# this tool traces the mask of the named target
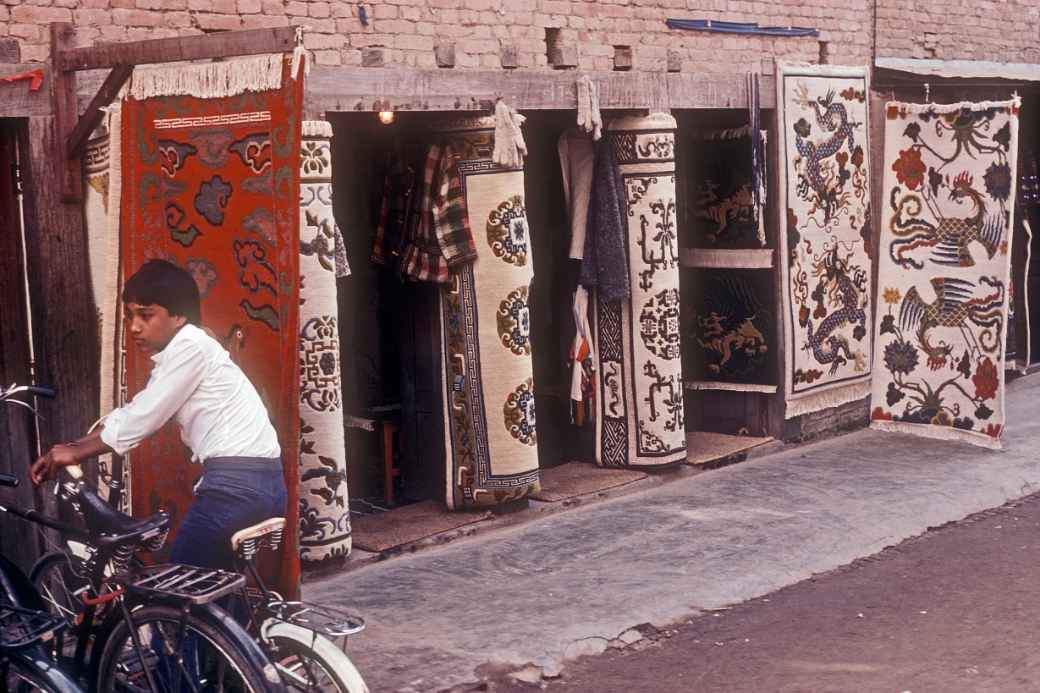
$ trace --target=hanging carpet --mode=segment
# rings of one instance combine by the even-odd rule
[[[300,186],[299,326],[300,408],[300,556],[302,561],[313,562],[349,555],[351,547],[351,533],[341,383],[340,348],[336,278],[350,273],[344,258],[342,236],[333,216],[332,189],[331,124],[325,121],[303,121],[299,164]]]
[[[942,105],[890,102],[886,108],[884,185],[878,283],[877,372],[873,385],[872,426],[884,430],[908,432],[935,438],[963,440],[996,449],[1005,424],[1004,349],[1008,319],[1011,238],[1017,162],[1019,102],[1017,98],[1009,101]]]
[[[184,267],[196,279],[202,299],[202,323],[219,339],[258,390],[278,431],[289,498],[286,513],[289,529],[298,527],[299,438],[300,434],[298,350],[299,318],[299,183],[302,80],[290,75],[290,59],[277,55],[179,67],[137,68],[123,103],[121,258],[123,276],[128,276],[149,259],[162,258]],[[175,527],[191,502],[192,484],[203,468],[191,463],[175,429],[169,425],[132,452],[133,514],[142,516],[163,507],[171,512]],[[282,554],[279,588],[295,595],[299,578],[298,531],[286,531]],[[126,378],[130,396],[145,386],[152,361],[127,343]]]
[[[121,330],[122,308],[120,298],[120,238],[121,160],[121,103],[117,101],[107,112],[102,123],[88,141],[84,155],[85,182],[84,189],[84,218],[88,240],[91,283],[98,316],[100,390],[99,411],[104,415],[127,402],[125,380],[121,377],[124,352]],[[130,511],[131,477],[128,463],[114,464],[119,459],[111,454],[98,456],[99,474],[108,481],[113,475],[121,487],[119,508],[125,512]],[[101,495],[109,501],[110,484],[102,483],[97,486]]]
[[[666,114],[653,114],[647,117],[628,117],[613,121],[603,139],[613,152],[621,185],[620,223],[627,255],[629,297],[610,302],[597,295],[594,317],[595,347],[600,390],[596,393],[597,463],[606,466],[648,467],[684,462],[686,447],[680,339],[679,266],[675,194],[675,119]],[[589,228],[587,234],[602,233],[602,229]]]
[[[689,271],[692,275],[684,290],[687,296],[684,302],[684,347],[687,352],[689,387],[700,390],[727,390],[771,393],[776,392],[778,382],[774,277],[770,270],[697,268]]]
[[[449,508],[460,509],[494,505],[526,497],[537,489],[539,480],[528,296],[534,270],[526,211],[523,169],[502,168],[491,160],[494,143],[494,118],[462,120],[437,129],[456,156],[455,167],[464,193],[466,216],[477,250],[477,260],[454,267],[440,295],[443,354],[442,387],[445,416],[445,441],[447,472],[446,502]]]
[[[786,231],[779,234],[784,331],[786,419],[865,398],[870,392],[871,348],[871,279],[867,102],[868,88],[865,67],[805,66],[779,64],[777,77],[780,141],[780,200],[786,219]]]
[[[695,154],[692,158],[691,182],[692,190],[692,216],[690,247],[708,250],[741,250],[760,249],[766,247],[764,219],[765,171],[757,178],[754,171],[754,144],[749,127],[707,131],[694,141]],[[759,185],[759,196],[755,195],[756,177]]]

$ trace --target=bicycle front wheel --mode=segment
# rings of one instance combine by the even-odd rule
[[[263,627],[263,637],[269,648],[271,657],[287,688],[294,691],[327,691],[343,693],[368,693],[368,687],[348,656],[325,637],[312,631],[294,624],[282,622],[270,622]]]
[[[106,641],[98,668],[98,691],[105,693],[116,691],[123,693],[150,692],[153,688],[160,693],[178,693],[183,690],[213,693],[264,693],[282,688],[265,679],[263,672],[241,652],[241,647],[213,624],[190,613],[182,628],[182,610],[166,605],[153,605],[134,609],[132,613],[133,629],[124,621],[119,622]]]

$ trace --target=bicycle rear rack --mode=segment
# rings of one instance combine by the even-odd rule
[[[64,618],[41,611],[36,611],[8,605],[0,606],[0,650],[13,650],[25,647],[39,641],[47,641],[66,624]]]
[[[189,601],[195,604],[204,604],[225,596],[241,588],[245,580],[243,575],[226,571],[200,568],[179,564],[160,564],[141,569],[123,577],[120,581],[130,593],[147,597],[173,597]]]
[[[342,609],[298,601],[271,602],[267,607],[272,618],[306,628],[334,639],[356,634],[365,629],[365,622],[362,617]]]

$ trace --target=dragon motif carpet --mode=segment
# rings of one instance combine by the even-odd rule
[[[755,195],[754,151],[749,126],[738,128],[707,131],[694,141],[694,150],[687,155],[690,161],[691,216],[683,256],[683,289],[684,321],[683,338],[686,386],[699,390],[727,390],[775,393],[778,385],[775,272],[773,254],[765,233],[764,204],[766,194],[764,170],[758,178],[759,196]]]
[[[691,174],[692,198],[691,202],[690,247],[708,250],[743,250],[764,248],[767,244],[762,206],[765,200],[765,171],[758,182],[760,189],[756,204],[753,143],[749,128],[745,127],[706,131],[694,140],[695,150],[691,159]]]
[[[351,530],[347,480],[341,381],[337,293],[336,278],[350,273],[344,261],[343,240],[333,216],[332,189],[331,125],[325,121],[303,121],[300,155],[299,259],[300,283],[299,305],[300,429],[300,556],[302,561],[313,562],[348,555],[351,548]]]
[[[676,226],[675,121],[669,114],[653,114],[647,117],[628,117],[611,122],[606,137],[615,154],[624,193],[623,226],[627,240],[630,298],[615,302],[595,301],[594,328],[599,392],[596,397],[597,463],[606,466],[650,467],[685,462],[686,444],[680,337],[679,249]]]
[[[886,106],[884,187],[878,285],[877,372],[873,386],[872,427],[907,432],[936,438],[957,439],[996,448],[1005,423],[1004,362],[1009,299],[1010,252],[1017,162],[1019,101],[1014,101],[940,105],[891,102]]]
[[[687,376],[695,389],[715,389],[775,393],[778,376],[776,345],[776,320],[774,275],[770,270],[697,268],[685,270],[688,274],[684,283],[683,345],[686,352]]]
[[[445,443],[448,485],[446,499],[449,509],[464,509],[494,505],[523,498],[538,490],[539,477],[528,298],[533,274],[533,259],[525,204],[524,171],[497,166],[491,159],[494,143],[494,118],[461,120],[438,128],[458,157],[456,164],[464,192],[469,226],[477,246],[478,259],[456,269],[440,295],[443,353],[442,388],[445,417]]]
[[[870,390],[871,354],[871,274],[870,239],[867,95],[868,89],[865,67],[777,65],[780,195],[785,227],[780,234],[780,260],[785,346],[785,377],[786,419],[867,397]]]
[[[201,292],[203,325],[214,333],[257,388],[273,420],[281,443],[289,501],[286,513],[289,528],[297,527],[300,431],[297,357],[299,326],[299,187],[302,80],[290,76],[290,58],[266,56],[196,66],[135,69],[128,96],[122,102],[122,174],[121,261],[123,276],[129,276],[147,260],[160,257],[180,265],[193,274]],[[191,463],[176,431],[169,425],[132,452],[133,512],[141,516],[166,507],[177,524],[191,502],[192,486],[202,467]],[[297,531],[285,532],[279,587],[295,595],[299,572]],[[126,343],[125,376],[130,397],[145,385],[152,361]],[[239,92],[220,95],[220,85],[239,84]],[[139,79],[153,87],[143,97],[134,82]],[[141,70],[163,70],[159,77],[144,80]],[[156,94],[163,85],[171,85],[170,94]],[[244,77],[257,76],[252,88]]]

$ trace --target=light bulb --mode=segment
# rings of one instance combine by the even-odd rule
[[[392,111],[380,111],[378,114],[379,121],[385,125],[389,125],[393,123],[395,118],[395,113]]]

